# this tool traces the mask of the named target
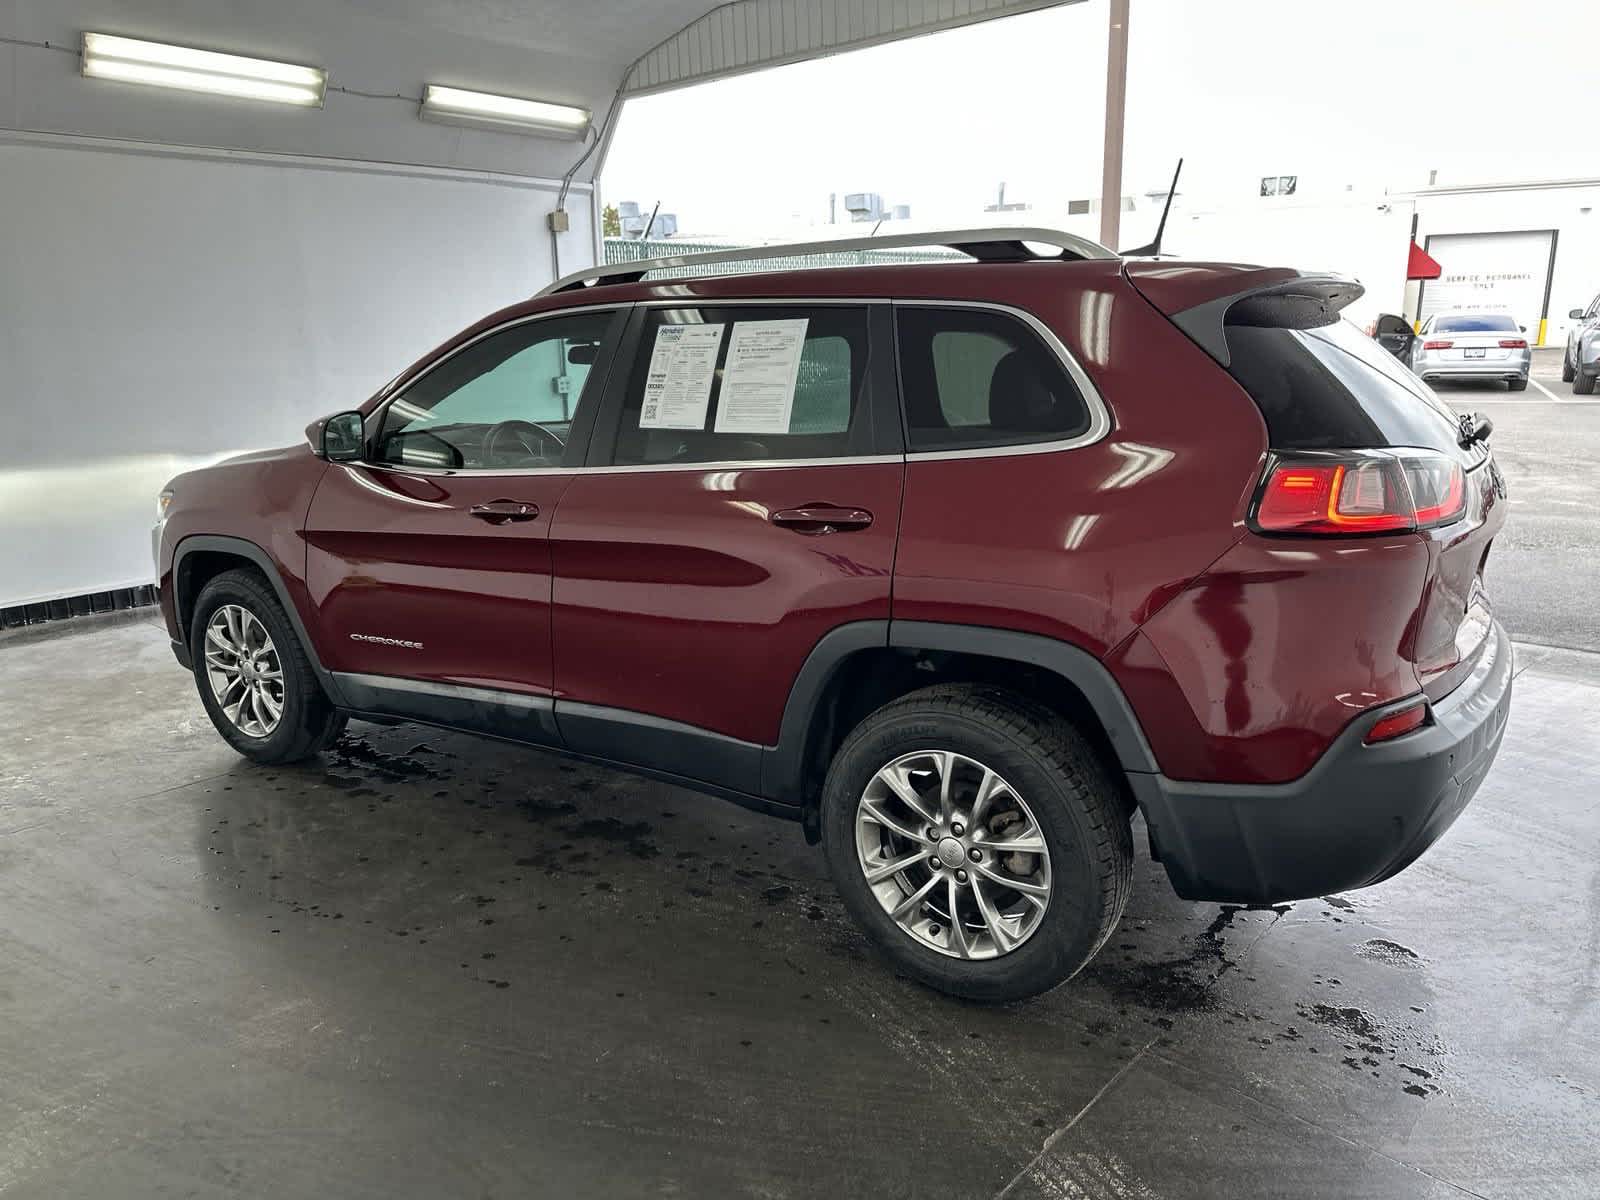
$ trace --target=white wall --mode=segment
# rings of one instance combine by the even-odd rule
[[[355,405],[433,345],[486,313],[531,294],[552,277],[550,238],[544,222],[556,186],[547,180],[268,155],[194,151],[130,143],[0,133],[0,428],[0,606],[149,582],[152,576],[148,535],[156,492],[173,471],[232,452],[293,442],[314,417]],[[570,201],[573,247],[593,246],[588,191],[579,186]]]
[[[1546,187],[1462,192],[1419,192],[1415,200],[1419,219],[1418,244],[1424,244],[1429,235],[1547,229],[1558,231],[1545,345],[1564,346],[1569,324],[1567,314],[1571,308],[1586,306],[1600,291],[1600,184],[1580,187]]]
[[[1404,302],[1411,219],[1410,204],[1384,202],[1374,199],[1321,205],[1257,198],[1225,209],[1191,210],[1176,203],[1164,238],[1164,251],[1190,259],[1214,259],[1328,271],[1356,278],[1365,286],[1365,294],[1343,311],[1345,316],[1362,326],[1381,312],[1400,313]]]

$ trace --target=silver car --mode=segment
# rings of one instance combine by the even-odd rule
[[[1505,380],[1511,392],[1526,390],[1531,362],[1531,350],[1523,329],[1509,313],[1458,312],[1432,315],[1424,323],[1412,347],[1409,365],[1423,380]]]
[[[1600,296],[1596,296],[1585,309],[1572,309],[1568,317],[1575,322],[1569,332],[1563,360],[1562,380],[1573,384],[1574,394],[1589,395],[1594,393],[1600,373]]]

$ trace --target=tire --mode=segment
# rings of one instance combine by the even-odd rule
[[[280,764],[303,760],[331,747],[346,728],[347,718],[331,705],[285,612],[266,580],[254,569],[243,568],[224,572],[207,583],[197,600],[191,622],[189,643],[194,661],[194,674],[201,701],[219,734],[240,754],[261,764]],[[214,688],[208,632],[214,617],[224,608],[222,638],[228,640],[227,623],[231,618],[252,629],[246,644],[261,645],[247,619],[252,617],[270,640],[269,652],[262,664],[276,663],[281,679],[281,706],[275,720],[245,721],[243,708],[231,717]],[[232,663],[239,657],[230,651],[220,651],[219,662]],[[265,713],[266,708],[250,711],[253,718]],[[224,690],[223,697],[238,695],[237,691]]]
[[[1018,1001],[1045,992],[1075,975],[1104,944],[1123,912],[1131,888],[1132,850],[1130,826],[1114,779],[1086,740],[1065,719],[1017,694],[992,686],[938,685],[911,694],[876,711],[850,732],[831,763],[820,802],[823,843],[831,873],[848,909],[898,970],[936,989],[971,1001]],[[984,769],[1003,780],[969,837],[965,852],[988,868],[967,873],[959,838],[929,839],[929,826],[917,826],[918,843],[901,839],[864,812],[899,802],[879,770],[903,770],[924,808],[938,809],[937,777],[924,770],[928,796],[920,796],[916,763],[937,764],[944,752],[952,752],[955,814],[935,831],[951,836],[959,819],[977,809],[975,789]],[[1003,877],[1049,885],[1043,911],[995,881]],[[929,901],[914,905],[905,928],[890,912],[929,886],[945,913],[944,928]],[[918,857],[903,873],[869,884],[865,862],[902,862],[901,854]],[[1009,838],[1017,845],[1042,843],[1046,855],[987,852],[983,841]],[[1004,949],[977,897],[982,890],[990,912],[1002,914],[1001,933],[1021,935]],[[951,894],[970,915],[958,928],[947,921]],[[1032,873],[1019,878],[1007,864],[1032,863]],[[966,885],[952,884],[949,875],[966,876]],[[895,807],[893,819],[914,810]],[[949,851],[938,869],[930,862]],[[944,950],[929,940],[943,937]]]
[[[1508,390],[1512,392],[1522,392],[1526,390],[1528,386],[1528,381],[1525,377],[1518,379],[1508,380]]]
[[[1562,365],[1561,376],[1562,382],[1570,383],[1574,381],[1575,371],[1573,366],[1564,353]]]
[[[1597,376],[1577,372],[1572,386],[1574,394],[1586,396],[1594,394]]]

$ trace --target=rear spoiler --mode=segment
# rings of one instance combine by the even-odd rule
[[[1175,279],[1160,279],[1130,263],[1127,275],[1136,289],[1169,317],[1179,329],[1226,369],[1232,361],[1224,330],[1228,324],[1310,329],[1335,322],[1340,311],[1364,294],[1364,286],[1352,278],[1331,274],[1313,274],[1218,266],[1205,282],[1192,277],[1179,288]],[[1195,294],[1247,281],[1252,285],[1190,303]]]

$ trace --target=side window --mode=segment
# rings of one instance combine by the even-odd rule
[[[445,360],[404,390],[385,410],[376,445],[376,461],[401,465],[457,469],[510,469],[561,466],[574,415],[600,350],[620,313],[602,311],[531,321],[494,333]]]
[[[866,309],[846,306],[784,307],[726,307],[648,309],[621,412],[612,463],[626,465],[827,458],[866,453],[870,438],[867,392],[869,335]]]
[[[1019,319],[990,309],[896,307],[896,322],[910,452],[998,447],[1068,439],[1086,433],[1092,424],[1088,404],[1056,355]]]

